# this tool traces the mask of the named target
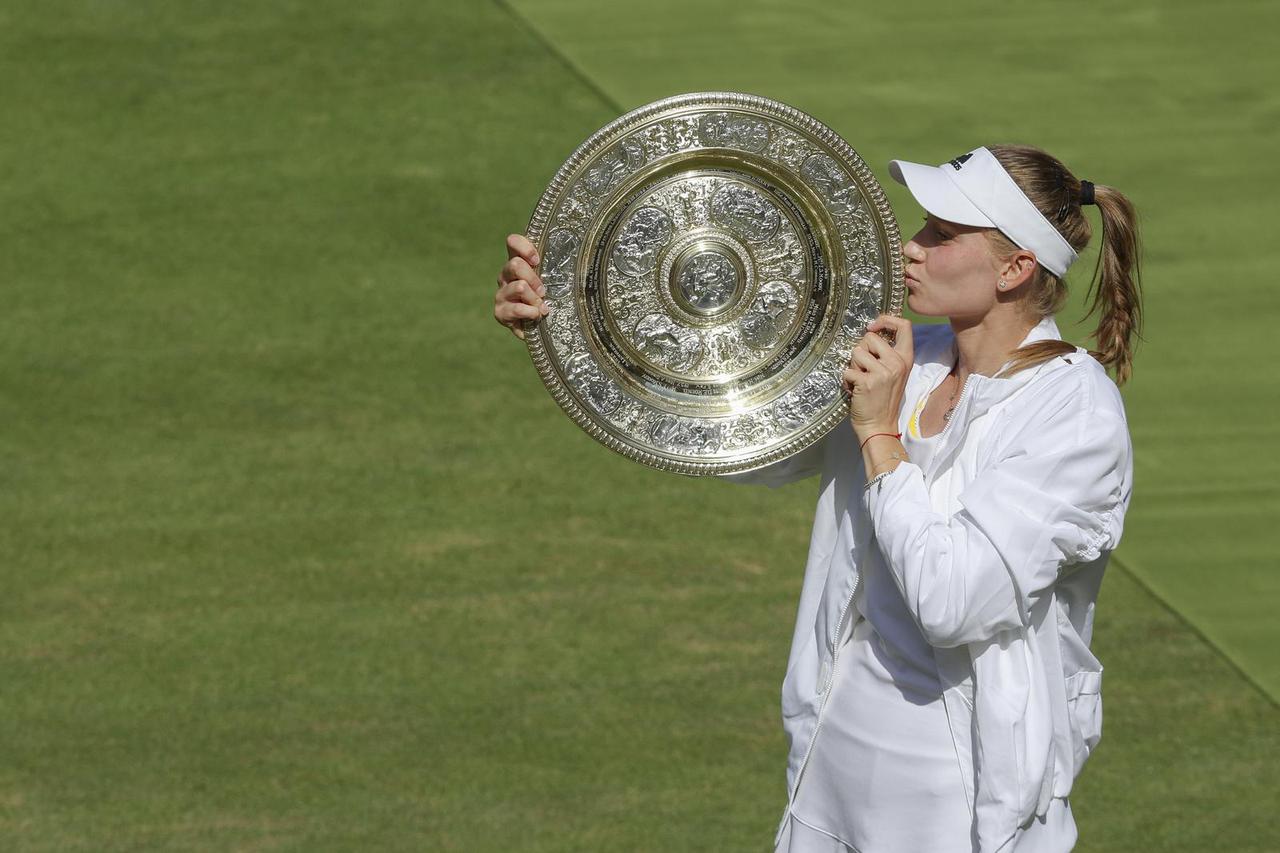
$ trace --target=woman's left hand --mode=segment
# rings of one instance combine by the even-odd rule
[[[896,433],[907,378],[914,360],[912,329],[910,321],[893,315],[883,314],[867,326],[867,333],[855,347],[848,366],[842,376],[842,383],[850,398],[850,419],[854,430],[860,441],[877,432]],[[894,334],[895,341],[892,345],[877,333],[887,329]]]

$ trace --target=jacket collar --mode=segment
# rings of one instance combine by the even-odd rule
[[[969,423],[1023,388],[1052,363],[1048,362],[1034,369],[1025,370],[1004,378],[972,374],[966,379],[961,398],[948,426],[943,433],[943,441],[936,451],[926,475],[931,476],[948,458],[964,437]],[[918,398],[938,385],[956,362],[959,353],[953,332],[948,324],[936,334],[936,339],[916,357],[920,368],[918,382],[908,384],[908,393],[900,419],[899,430],[905,431],[910,408]],[[1042,340],[1060,340],[1060,333],[1053,316],[1046,316],[1025,336],[1019,346]]]
[[[998,378],[976,374],[971,374],[966,381],[966,396],[975,404],[981,405],[982,411],[1024,386],[1039,371],[1027,369],[1009,377]],[[921,375],[926,384],[926,389],[931,389],[951,370],[958,357],[958,349],[953,331],[947,323],[927,352],[920,353]],[[1019,347],[1042,340],[1057,340],[1062,337],[1054,318],[1051,314],[1045,317],[1031,329],[1020,343]],[[981,412],[973,411],[971,417]],[[1006,361],[1001,370],[1009,365]]]

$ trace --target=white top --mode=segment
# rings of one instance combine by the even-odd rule
[[[927,467],[904,462],[868,490],[856,439],[846,422],[810,451],[732,480],[780,485],[821,470],[822,481],[782,700],[784,728],[791,744],[788,772],[789,803],[777,839],[788,844],[813,801],[808,789],[853,784],[846,799],[876,794],[821,769],[852,765],[853,749],[839,732],[841,687],[877,675],[865,653],[878,649],[857,617],[876,629],[886,647],[911,648],[881,589],[893,592],[932,653],[947,729],[971,822],[973,849],[981,853],[1068,848],[1075,835],[1064,800],[1101,732],[1101,665],[1089,651],[1095,600],[1109,554],[1119,541],[1132,488],[1131,451],[1121,398],[1101,364],[1080,349],[1008,378],[969,377]],[[948,325],[915,327],[916,352],[904,399],[915,400],[942,380],[956,360],[955,340]],[[900,693],[867,687],[868,693],[888,702],[886,714],[932,713]],[[1052,318],[1045,318],[1022,343],[1060,337]],[[1024,845],[1022,826],[1045,827],[1046,844]],[[919,821],[920,811],[888,813],[896,824]],[[929,761],[937,758],[937,742],[930,740]],[[904,433],[909,411],[904,411],[898,429]]]
[[[923,469],[927,468],[934,457],[941,433],[930,437],[917,437],[909,431],[903,433],[902,441],[910,460],[915,464]]]

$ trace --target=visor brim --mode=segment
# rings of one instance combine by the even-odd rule
[[[994,223],[975,206],[955,185],[945,172],[949,166],[933,166],[898,160],[892,160],[889,165],[890,176],[897,182],[907,187],[920,206],[929,213],[940,219],[957,224],[978,227],[996,227]]]

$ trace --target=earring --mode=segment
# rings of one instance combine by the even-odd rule
[[[1004,280],[1000,280],[998,284],[998,288],[1003,290],[1006,286],[1006,282]]]

